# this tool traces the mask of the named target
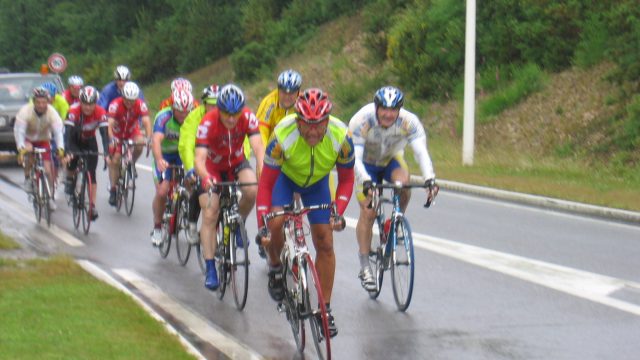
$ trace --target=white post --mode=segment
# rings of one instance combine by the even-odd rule
[[[476,33],[476,0],[466,0],[466,27],[465,50],[465,64],[464,105],[463,130],[463,165],[473,165],[474,147],[475,102],[475,55]]]

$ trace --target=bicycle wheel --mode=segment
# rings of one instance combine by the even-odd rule
[[[178,261],[183,267],[188,262],[191,251],[191,245],[188,238],[188,223],[189,202],[187,197],[180,195],[178,198],[176,206],[177,208],[175,212],[176,216],[175,221],[175,244]]]
[[[231,271],[232,286],[235,302],[238,310],[243,310],[246,303],[248,290],[249,276],[249,265],[248,238],[243,220],[240,216],[231,228],[230,241],[230,248],[233,253],[230,271]],[[242,239],[236,239],[239,234]],[[243,245],[240,247],[236,246],[239,244]]]
[[[39,177],[40,177],[39,173],[33,173],[31,176],[31,191],[28,195],[30,200],[31,200],[34,213],[37,222],[39,223],[42,215],[40,204],[40,199],[38,195],[39,187],[40,187],[39,182],[40,184]]]
[[[226,288],[229,277],[228,270],[229,249],[224,243],[224,236],[223,229],[226,225],[220,220],[216,229],[217,233],[217,244],[215,257],[216,261],[217,273],[219,282],[218,295],[219,299],[222,300],[226,292]]]
[[[165,211],[162,216],[161,229],[161,242],[159,246],[158,245],[159,252],[162,258],[166,258],[169,252],[171,243],[172,235],[170,231],[170,223],[171,219],[167,212]],[[166,208],[172,210],[174,204],[168,204]],[[169,212],[170,215],[173,212]]]
[[[381,242],[381,241],[385,235],[381,234],[376,239],[375,235],[372,239],[371,250],[369,254],[369,258],[370,262],[376,282],[376,291],[369,291],[369,295],[371,299],[377,299],[381,291],[382,285],[383,284],[384,270],[383,248]]]
[[[41,177],[39,193],[41,211],[46,221],[47,226],[51,226],[51,211],[50,202],[51,200],[50,195],[50,191],[49,182],[45,174],[42,174]]]
[[[78,173],[75,177],[75,179],[73,182],[73,192],[71,200],[72,213],[74,228],[78,230],[80,223],[81,219],[80,202],[80,198],[81,194],[80,187],[77,186],[78,181],[82,182],[81,177],[82,175]]]
[[[307,293],[302,289],[306,289],[306,274],[304,268],[299,267],[295,259],[293,265],[286,261],[283,263],[284,275],[285,297],[283,303],[287,319],[290,325],[298,351],[302,353],[305,348],[306,336],[305,331],[303,310],[310,308],[308,296],[301,296]],[[304,277],[305,281],[301,281]]]
[[[411,230],[407,219],[403,217],[395,223],[392,230],[395,232],[396,240],[396,245],[392,253],[391,269],[393,289],[394,296],[396,304],[399,310],[404,312],[408,307],[412,297],[414,274],[414,251]]]
[[[307,287],[305,292],[307,293],[305,304],[305,313],[308,319],[314,343],[319,359],[331,359],[331,354],[330,339],[328,325],[328,316],[319,278],[313,261],[310,254],[306,254],[301,265],[304,271],[299,275],[305,275]]]
[[[91,190],[92,186],[90,173],[87,170],[82,172],[81,194],[79,200],[79,204],[82,220],[83,230],[85,235],[88,234],[91,223]]]
[[[116,189],[116,209],[119,213],[122,207],[123,200],[126,195],[127,194],[125,194],[127,190],[125,185],[125,181],[126,179],[124,173],[121,169],[121,166],[118,171],[119,171],[119,175],[117,180]]]
[[[129,163],[126,170],[125,175],[125,179],[124,183],[126,190],[124,193],[124,198],[126,213],[129,217],[132,212],[135,199],[135,178],[133,170],[133,163]]]

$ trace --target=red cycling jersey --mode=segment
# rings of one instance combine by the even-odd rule
[[[76,103],[70,108],[65,121],[65,125],[76,126],[80,126],[81,130],[81,139],[86,140],[95,137],[96,129],[103,126],[107,126],[107,120],[106,111],[100,106],[96,104],[93,114],[88,116],[83,114],[80,103]]]
[[[209,151],[206,165],[207,169],[210,173],[235,168],[245,160],[243,145],[245,135],[250,136],[255,134],[259,134],[258,121],[256,116],[247,106],[241,110],[241,114],[235,127],[231,129],[227,129],[222,123],[219,118],[220,114],[218,108],[216,107],[204,116],[198,128],[196,142],[196,147],[207,147]]]
[[[79,98],[72,95],[69,89],[66,89],[62,94],[62,95],[70,106],[80,102]]]
[[[112,129],[113,131],[113,136],[119,139],[130,139],[140,134],[139,121],[140,116],[149,116],[148,107],[144,101],[140,99],[136,99],[135,102],[131,108],[127,108],[123,103],[124,99],[122,97],[118,97],[110,103],[108,111],[108,118],[113,118],[115,121]]]

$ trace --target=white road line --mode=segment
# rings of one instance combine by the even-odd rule
[[[178,319],[192,332],[204,341],[212,344],[231,359],[263,359],[260,355],[243,344],[220,328],[209,322],[199,315],[184,307],[170,297],[151,282],[132,271],[125,269],[115,269],[113,271],[135,287],[155,304]]]
[[[68,245],[74,247],[84,246],[85,244],[71,234],[52,223],[48,229],[46,225],[46,220],[42,219],[40,224],[36,223],[35,216],[32,212],[28,211],[26,207],[19,204],[9,197],[3,194],[2,195],[3,201],[10,209],[9,214],[13,215],[17,215],[30,222],[37,224],[57,237]]]
[[[136,163],[136,167],[141,169],[144,170],[151,172],[152,171],[152,167],[150,166],[138,163]]]
[[[190,343],[170,324],[165,321],[160,315],[141,299],[134,294],[126,287],[100,268],[91,262],[86,260],[77,260],[78,264],[95,277],[121,291],[130,297],[135,301],[148,313],[165,327],[169,333],[178,337],[181,343],[189,353],[193,355],[198,359],[205,360],[205,357]]]
[[[627,288],[640,289],[640,284],[628,281],[579,270],[518,256],[487,249],[413,232],[414,245],[417,247],[511,276],[608,306],[636,315],[640,316],[640,306],[617,299],[610,296],[614,292]],[[358,219],[347,218],[347,225],[354,228]],[[374,226],[374,231],[377,235],[377,230]]]

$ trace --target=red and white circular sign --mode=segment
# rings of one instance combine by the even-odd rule
[[[48,65],[51,70],[52,71],[56,73],[60,73],[64,71],[66,69],[67,65],[67,61],[65,57],[61,54],[59,53],[54,53],[49,56],[48,61]]]

